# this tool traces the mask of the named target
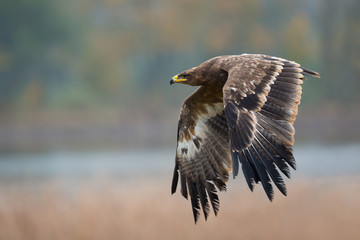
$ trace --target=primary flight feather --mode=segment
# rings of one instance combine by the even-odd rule
[[[200,87],[182,103],[178,127],[175,165],[171,193],[175,192],[180,178],[181,194],[186,198],[190,195],[191,202],[195,224],[198,219],[201,208],[206,220],[211,206],[216,216],[219,209],[219,199],[217,195],[217,188],[221,191],[225,189],[231,170],[235,179],[241,166],[248,185],[252,191],[255,183],[261,183],[269,199],[273,198],[272,181],[282,193],[286,196],[286,187],[279,170],[286,176],[290,178],[290,167],[296,169],[295,160],[292,153],[295,131],[293,125],[298,111],[302,90],[301,86],[304,75],[319,77],[318,73],[302,67],[297,63],[280,58],[257,54],[244,54],[238,55],[220,56],[213,58],[195,67],[178,74],[171,79],[170,84],[179,83]]]

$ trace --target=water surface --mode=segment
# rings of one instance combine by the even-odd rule
[[[74,152],[58,151],[45,153],[31,154],[13,154],[0,156],[0,180],[3,183],[10,181],[29,183],[33,181],[60,180],[70,182],[93,179],[97,177],[116,178],[120,181],[127,180],[127,181],[142,178],[171,177],[174,165],[175,149],[138,149],[133,150],[106,152]],[[313,144],[311,145],[295,146],[294,153],[297,163],[297,170],[295,174],[299,176],[314,177],[353,176],[360,175],[360,144],[328,145]]]

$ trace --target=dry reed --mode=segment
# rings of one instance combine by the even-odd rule
[[[289,192],[287,197],[282,197],[278,191],[272,204],[267,200],[259,185],[252,194],[246,187],[244,182],[230,184],[228,192],[220,194],[220,212],[216,218],[212,213],[206,223],[202,217],[196,226],[194,224],[190,207],[190,202],[182,198],[179,193],[171,197],[168,181],[144,179],[135,183],[120,184],[110,181],[105,181],[94,186],[90,184],[84,184],[70,190],[59,187],[56,183],[44,184],[36,188],[5,185],[0,186],[0,239],[8,240],[35,239],[39,240],[74,239],[84,240],[91,239],[254,239],[360,239],[360,183],[358,178],[338,178],[336,179],[316,179],[306,180],[296,179],[288,186]]]

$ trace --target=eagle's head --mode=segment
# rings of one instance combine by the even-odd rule
[[[217,57],[204,62],[198,66],[187,70],[176,75],[170,80],[170,85],[177,83],[187,84],[192,86],[213,85],[223,85],[227,78],[228,74],[225,70],[221,69],[218,59]]]

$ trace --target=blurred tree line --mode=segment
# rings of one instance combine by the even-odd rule
[[[144,1],[140,0],[80,0],[76,1],[34,0],[1,0],[0,5],[0,111],[17,111],[37,109],[58,109],[102,107],[107,108],[156,104],[167,106],[179,105],[179,101],[184,95],[183,91],[193,91],[186,88],[175,91],[169,89],[168,81],[171,76],[216,55],[251,53],[262,53],[279,56],[300,62],[305,66],[321,73],[323,79],[304,85],[304,104],[332,102],[342,104],[360,101],[358,92],[360,88],[360,1],[312,0],[298,1],[276,0],[267,1],[261,0],[226,0],[222,1],[208,0],[179,0],[175,1],[159,0]]]

